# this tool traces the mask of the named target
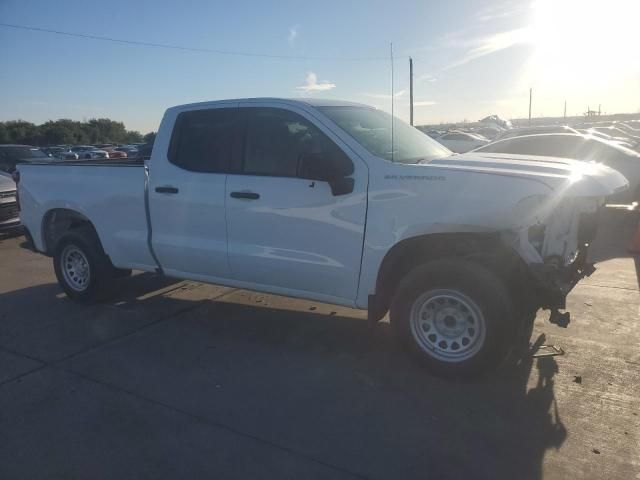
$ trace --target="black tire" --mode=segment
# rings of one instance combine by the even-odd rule
[[[83,226],[68,232],[57,243],[53,257],[54,270],[58,281],[68,297],[81,303],[93,303],[105,299],[111,290],[116,271],[105,253],[95,232],[90,226]],[[88,274],[81,277],[86,278],[84,287],[79,287],[78,282],[74,283],[68,270],[66,274],[63,269],[63,262],[69,259],[69,252],[78,253],[75,258],[80,258],[81,263],[88,265]]]
[[[514,344],[519,326],[514,314],[514,309],[504,282],[495,274],[481,265],[458,259],[445,259],[430,262],[417,267],[404,277],[397,289],[391,305],[390,314],[392,326],[412,356],[434,374],[450,379],[466,379],[478,376],[498,366],[508,355]]]

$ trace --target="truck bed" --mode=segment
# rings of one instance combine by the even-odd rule
[[[145,193],[147,174],[142,161],[123,159],[112,159],[103,161],[93,160],[19,165],[20,179],[19,187],[22,221],[32,235],[36,248],[40,251],[46,251],[46,241],[43,237],[43,226],[51,212],[57,209],[73,210],[91,219],[106,252],[115,266],[123,268],[152,268],[155,264],[148,248]]]

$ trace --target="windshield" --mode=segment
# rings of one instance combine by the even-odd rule
[[[413,164],[451,155],[452,152],[422,132],[395,118],[393,124],[393,143],[391,137],[391,115],[381,111],[365,107],[343,106],[318,107],[318,108],[372,154],[394,162]]]

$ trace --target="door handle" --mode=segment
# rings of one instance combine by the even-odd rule
[[[246,199],[255,200],[260,198],[260,194],[252,192],[241,191],[239,192],[231,192],[230,195],[233,198]]]
[[[162,186],[154,188],[156,189],[154,190],[158,193],[177,194],[179,191],[179,189],[175,187],[171,186]]]

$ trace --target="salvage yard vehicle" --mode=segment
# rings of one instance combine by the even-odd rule
[[[49,159],[48,155],[37,147],[26,145],[6,144],[4,145],[0,145],[0,172],[11,173],[16,169],[16,165],[27,162],[34,161],[41,162]]]
[[[521,332],[530,328],[532,310],[564,307],[566,295],[580,279],[594,270],[585,257],[606,197],[628,187],[625,177],[606,166],[564,159],[541,162],[522,157],[486,158],[478,154],[455,155],[423,133],[395,118],[392,139],[390,115],[360,104],[320,100],[246,99],[202,103],[172,107],[165,112],[149,161],[100,161],[53,165],[20,165],[18,184],[22,219],[35,250],[51,256],[58,281],[69,298],[85,303],[103,298],[114,279],[136,269],[176,277],[325,302],[368,310],[369,321],[378,322],[389,310],[391,324],[411,354],[433,372],[446,377],[470,377],[489,370],[507,358]]]
[[[109,154],[105,151],[97,148],[93,146],[82,146],[75,146],[70,149],[71,153],[76,153],[80,159],[102,159],[109,158]]]
[[[640,199],[640,153],[615,143],[591,135],[554,133],[522,136],[500,140],[474,150],[479,155],[493,154],[524,155],[537,156],[538,161],[549,161],[548,157],[560,157],[599,162],[609,166],[624,175],[630,184],[630,189],[626,192],[612,196],[611,201],[618,203],[629,203]],[[492,155],[493,159],[498,155]]]
[[[454,152],[463,153],[478,147],[489,143],[489,140],[479,135],[467,132],[454,131],[452,132],[448,132],[434,139],[447,148]]]
[[[494,139],[499,140],[521,136],[537,134],[558,133],[578,133],[576,130],[568,126],[560,125],[547,125],[543,126],[539,126],[515,128],[503,132]]]
[[[16,185],[11,176],[1,171],[0,172],[0,232],[18,227],[20,224],[19,211],[16,196]]]

